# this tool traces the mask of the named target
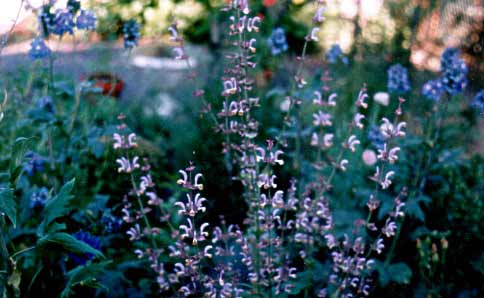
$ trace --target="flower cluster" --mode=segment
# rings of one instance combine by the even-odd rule
[[[30,202],[29,207],[33,209],[40,209],[44,207],[47,200],[49,196],[49,192],[47,188],[43,187],[37,191],[32,194]]]
[[[428,99],[434,101],[439,101],[445,90],[441,80],[439,79],[435,79],[437,80],[430,80],[423,85],[422,90],[422,95]]]
[[[449,94],[454,95],[460,93],[464,90],[467,85],[467,75],[468,69],[466,64],[464,60],[460,58],[460,51],[454,48],[447,48],[443,53],[441,57],[441,69],[442,75],[441,82],[445,89]]]
[[[35,60],[44,59],[49,57],[51,53],[51,51],[45,43],[43,39],[39,37],[36,37],[31,43],[31,47],[28,53],[30,59]]]
[[[125,49],[129,49],[133,48],[138,45],[138,41],[140,37],[140,30],[139,25],[137,21],[133,19],[126,21],[123,25],[123,33],[124,47]]]
[[[394,208],[389,214],[384,224],[380,229],[372,219],[381,203],[371,195],[367,205],[369,211],[369,215],[366,221],[362,219],[355,221],[351,237],[346,232],[341,239],[330,233],[325,236],[327,248],[331,251],[332,269],[328,282],[328,286],[320,290],[317,296],[322,298],[329,297],[369,297],[372,280],[372,273],[375,269],[375,259],[369,257],[373,255],[381,255],[386,246],[385,240],[394,236],[397,228],[396,222],[404,216],[403,208],[406,204],[402,202],[402,196],[406,193],[402,192],[394,199]],[[377,236],[370,239],[366,239],[368,234]]]
[[[387,86],[389,91],[399,94],[408,92],[411,88],[410,83],[408,76],[408,70],[400,64],[396,64],[391,66],[388,70],[388,79]]]
[[[93,11],[89,10],[81,10],[79,15],[76,20],[76,25],[78,29],[85,30],[95,30],[96,26],[96,23],[97,19]]]
[[[288,46],[284,29],[280,27],[273,29],[271,35],[268,40],[268,45],[271,51],[271,54],[275,56],[280,54],[288,50]]]
[[[154,216],[160,224],[166,222],[169,218],[166,211],[162,205],[162,201],[157,194],[155,188],[155,184],[150,173],[151,166],[146,158],[141,159],[135,155],[131,157],[138,146],[135,134],[128,131],[127,125],[124,122],[125,116],[121,114],[117,117],[120,123],[117,127],[118,132],[113,135],[113,149],[120,151],[122,156],[116,160],[118,166],[117,172],[128,176],[131,185],[130,189],[124,198],[124,205],[122,209],[122,221],[131,226],[126,233],[129,237],[130,241],[135,242],[147,240],[151,245],[143,250],[139,249],[135,250],[135,254],[140,258],[144,258],[150,262],[151,268],[155,271],[158,276],[163,276],[165,272],[162,262],[161,264],[159,258],[162,251],[155,240],[161,229],[158,227],[152,227],[148,214]],[[158,281],[160,288],[166,288],[167,285],[163,279],[159,278]]]
[[[80,9],[81,6],[79,1],[68,1],[65,9],[58,9],[52,12],[52,4],[46,4],[41,7],[38,17],[40,35],[33,40],[29,52],[29,57],[34,60],[42,59],[50,57],[51,51],[45,43],[44,39],[48,39],[51,34],[59,36],[59,38],[66,34],[73,35],[75,27],[79,30],[95,30],[97,18],[92,10]]]

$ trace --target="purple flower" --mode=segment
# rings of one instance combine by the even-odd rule
[[[484,89],[482,89],[476,94],[473,100],[472,105],[474,107],[482,113],[484,113]]]
[[[123,33],[124,45],[125,49],[130,49],[136,46],[137,46],[139,38],[140,38],[140,31],[139,24],[134,20],[129,20],[123,24]]]
[[[268,45],[271,50],[271,54],[275,56],[280,54],[288,50],[288,46],[284,29],[280,27],[278,27],[273,30],[270,37],[269,36]]]
[[[326,57],[330,64],[335,64],[339,60],[345,64],[348,64],[348,58],[344,56],[344,55],[341,48],[338,44],[333,44],[330,49],[326,52]]]
[[[396,64],[391,66],[388,70],[388,81],[387,85],[390,92],[401,93],[409,92],[411,88],[408,76],[408,72],[406,68],[399,64]]]
[[[77,239],[87,244],[93,248],[97,250],[101,250],[101,242],[100,238],[92,235],[88,232],[80,231],[72,235]],[[69,254],[69,257],[76,263],[80,265],[84,265],[87,261],[91,260],[94,258],[94,254],[90,253],[85,253],[81,255]]]
[[[44,59],[50,56],[51,52],[51,51],[44,42],[42,38],[38,37],[37,37],[31,42],[31,47],[28,53],[29,58],[33,60]]]
[[[95,30],[96,26],[96,22],[97,18],[92,10],[81,10],[80,14],[79,15],[76,20],[76,25],[78,29],[85,30]]]
[[[442,95],[445,91],[444,87],[440,79],[435,79],[437,80],[430,80],[423,85],[422,90],[422,95],[428,99],[431,100],[435,101],[439,101]]]
[[[53,34],[61,36],[65,34],[65,33],[74,34],[73,29],[75,25],[73,17],[73,14],[69,11],[65,11],[60,9],[56,11],[55,15],[54,24],[52,30],[51,30]]]

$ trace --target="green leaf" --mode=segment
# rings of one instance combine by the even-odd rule
[[[393,282],[400,284],[409,284],[411,280],[412,275],[412,271],[406,264],[402,262],[400,263],[396,263],[388,265],[383,264],[380,262],[378,262],[376,268],[379,273],[379,280],[382,286],[388,285],[388,283]]]
[[[16,139],[12,147],[10,164],[9,169],[10,167],[10,182],[15,185],[21,173],[21,165],[26,152],[33,146],[35,138],[29,138],[21,137]]]
[[[71,193],[75,183],[75,179],[68,182],[62,187],[57,195],[47,201],[43,213],[44,219],[42,223],[45,229],[49,224],[57,218],[66,215],[71,209],[70,204],[69,204],[74,197]]]
[[[406,211],[407,214],[423,222],[425,222],[425,215],[419,204],[419,202],[415,200],[411,200],[407,202],[405,207]]]
[[[86,253],[90,253],[98,257],[104,258],[104,255],[98,250],[92,247],[86,243],[77,239],[71,235],[63,232],[53,233],[40,238],[37,242],[37,246],[45,246],[49,244],[57,244],[61,246],[67,250],[71,252],[81,254]]]
[[[78,285],[86,286],[94,288],[99,288],[103,286],[95,279],[99,274],[103,272],[106,266],[112,262],[110,261],[105,261],[98,263],[91,263],[83,266],[79,266],[73,269],[67,273],[68,280],[66,286],[61,294],[61,297],[68,297],[72,292],[72,288]]]
[[[16,227],[17,209],[17,204],[14,199],[13,190],[8,188],[2,188],[4,189],[0,189],[0,213],[4,213],[9,218],[12,223],[14,227]]]

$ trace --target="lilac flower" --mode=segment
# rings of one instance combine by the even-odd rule
[[[387,87],[390,92],[401,93],[409,92],[411,88],[408,76],[408,70],[400,64],[396,64],[391,66],[388,70],[388,78]]]
[[[75,238],[87,244],[93,248],[97,250],[101,250],[101,242],[100,238],[92,235],[88,232],[80,231],[72,235],[75,237]],[[79,255],[71,254],[69,255],[71,259],[75,262],[80,265],[84,265],[87,261],[94,259],[94,254],[90,253],[84,253],[83,255]]]
[[[441,57],[442,84],[447,92],[452,95],[458,94],[464,90],[468,83],[467,79],[467,75],[468,69],[465,61],[460,58],[460,53],[457,49],[453,48],[449,48],[444,51]]]
[[[73,15],[70,11],[66,11],[58,9],[55,14],[54,25],[53,23],[52,33],[59,36],[63,36],[66,33],[73,35],[73,30],[75,25]]]
[[[92,10],[81,10],[79,15],[76,20],[76,25],[78,29],[85,30],[95,30],[96,26],[96,22],[97,18]]]
[[[132,20],[129,20],[123,24],[123,33],[124,45],[125,49],[130,49],[136,46],[137,46],[139,38],[140,38],[140,31],[139,24],[135,21],[137,20],[130,19]]]
[[[271,53],[273,56],[278,55],[288,50],[288,46],[284,29],[280,27],[278,27],[273,30],[270,37],[268,41],[268,45],[271,49]]]
[[[47,188],[43,187],[38,191],[32,194],[30,204],[29,203],[30,208],[35,209],[40,209],[44,207],[49,195],[49,192]]]
[[[476,94],[473,100],[472,105],[474,107],[482,113],[484,113],[484,89],[482,89]]]
[[[348,58],[345,56],[344,55],[341,48],[338,44],[333,44],[330,49],[326,52],[326,57],[330,64],[335,64],[339,60],[345,64],[348,64]]]
[[[36,153],[31,151],[28,151],[25,155],[25,157],[26,161],[24,161],[23,166],[23,170],[28,176],[32,176],[39,172],[43,171],[44,167],[44,158]]]
[[[445,90],[441,80],[439,79],[435,79],[437,80],[430,80],[423,85],[422,90],[422,95],[428,99],[434,101],[439,101],[441,97]]]
[[[318,111],[318,113],[313,113],[313,125],[316,126],[331,126],[332,124],[331,118],[331,114],[322,112],[323,111]]]
[[[42,38],[38,37],[37,37],[31,42],[31,47],[28,53],[30,59],[35,60],[48,58],[50,56],[51,52],[51,51],[47,46]]]
[[[131,161],[128,159],[124,157],[119,158],[115,161],[119,164],[118,172],[120,173],[124,172],[126,173],[130,173],[134,170],[140,168],[140,166],[138,162],[139,158],[140,157],[136,156]]]

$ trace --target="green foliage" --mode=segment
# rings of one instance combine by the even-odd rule
[[[57,195],[47,201],[43,213],[43,220],[41,226],[45,228],[45,232],[49,232],[49,225],[56,219],[67,214],[73,207],[71,202],[74,197],[71,193],[74,187],[75,179],[68,182],[62,187]]]
[[[63,298],[71,297],[74,287],[79,286],[87,286],[93,288],[103,288],[103,286],[97,279],[98,276],[101,275],[106,268],[112,261],[105,261],[98,263],[90,263],[86,265],[77,267],[67,272],[67,283],[65,289],[62,291],[61,296]]]
[[[21,165],[24,158],[26,152],[33,146],[35,139],[31,138],[19,137],[21,138],[16,139],[12,147],[11,152],[11,156],[9,169],[10,177],[10,183],[14,186],[16,185],[19,178],[22,172],[22,168]]]
[[[389,283],[394,282],[398,284],[410,284],[412,276],[412,271],[408,265],[404,263],[398,263],[386,264],[381,262],[377,262],[376,268],[379,274],[379,280],[380,284],[384,287],[388,285]]]
[[[15,202],[12,189],[4,188],[0,190],[0,214],[4,213],[9,218],[15,228],[17,221],[17,203]]]

